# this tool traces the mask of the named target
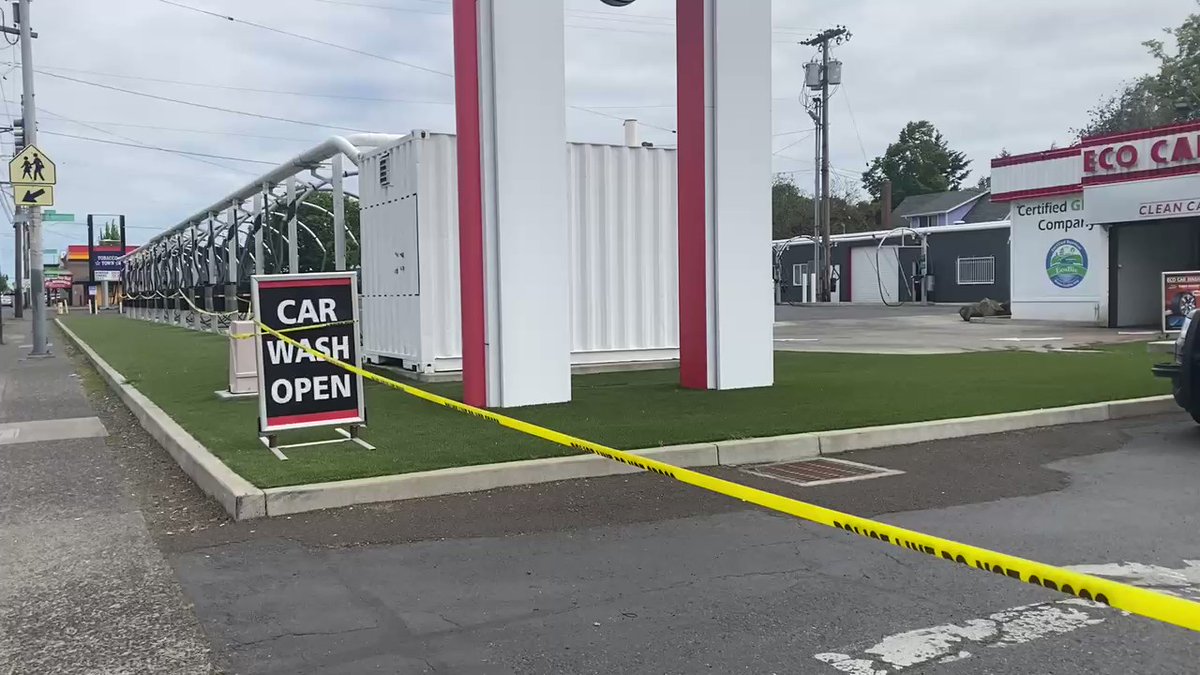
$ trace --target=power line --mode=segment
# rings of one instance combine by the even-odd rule
[[[809,133],[806,134],[786,145],[778,150],[775,151],[771,154],[782,156],[788,159],[794,159],[792,158],[781,155],[782,152],[804,141],[812,135],[816,130],[809,130]]]
[[[102,121],[84,122],[63,117],[68,121],[85,126],[94,125],[136,128],[165,131],[211,135],[240,137],[295,142],[311,143],[312,139],[253,134],[233,131],[222,131],[184,128],[142,124]]]
[[[146,92],[128,89],[52,73],[45,72],[41,74],[59,79],[138,96],[216,111],[275,121],[287,122],[312,127],[370,133],[370,130],[285,118],[214,106],[201,103],[157,95]]]
[[[375,102],[442,105],[453,105],[453,101],[443,100],[413,99],[360,96],[345,94],[293,91],[237,86],[123,74],[54,66],[39,66],[34,72],[51,75],[44,70],[58,71],[107,77],[206,88],[246,92],[344,100],[357,100]],[[0,64],[8,66],[20,67],[18,62]]]
[[[586,107],[574,105],[568,105],[569,108],[586,112],[604,117],[623,121],[628,118],[619,115],[615,115],[598,110]],[[661,126],[649,123],[639,120],[639,124],[651,128],[656,129],[675,134],[676,130]]]
[[[849,97],[848,90],[844,94],[843,98],[846,102],[853,128],[855,132],[863,159],[865,165],[870,163],[867,157],[864,144],[860,133]],[[845,85],[844,83],[838,87],[839,92]]]
[[[128,137],[94,125],[90,123],[75,120],[48,110],[39,106],[38,109],[54,117],[98,131],[102,133],[134,143],[140,146],[165,152],[173,152],[167,149],[149,145],[135,138]],[[239,172],[250,173],[235,167],[231,167],[199,157],[182,154],[180,155],[186,158],[220,168]],[[48,131],[46,133],[53,133]]]
[[[164,148],[147,145],[115,141],[58,132],[42,131],[43,134],[99,143],[157,151],[190,156],[252,163],[276,166],[279,162],[243,158]]]
[[[369,52],[345,45],[331,42],[258,23],[214,12],[169,0],[157,0],[162,3],[217,18],[254,27],[287,36],[381,60],[412,68],[418,70],[447,77],[452,77],[451,73],[441,71],[376,53]]]

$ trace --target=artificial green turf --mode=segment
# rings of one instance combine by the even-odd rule
[[[776,352],[776,385],[770,388],[719,392],[682,390],[677,386],[678,370],[599,374],[574,377],[572,403],[514,409],[511,416],[623,449],[857,427],[1060,406],[1168,393],[1168,384],[1151,376],[1149,367],[1161,357],[1148,354],[1144,343],[1105,347],[1103,353],[1038,353],[1003,351],[948,355],[866,355]],[[238,473],[262,488],[485,463],[566,455],[573,451],[414,398],[381,385],[367,383],[368,428],[363,436],[380,448],[373,452],[347,444],[290,450],[288,462],[279,461],[257,441],[256,404],[254,400],[218,401],[212,392],[227,387],[227,338],[119,317],[86,315],[66,318],[67,325],[131,382]],[[430,391],[458,399],[461,389],[457,384],[423,385]],[[297,442],[332,436],[328,430],[283,436],[283,442]]]

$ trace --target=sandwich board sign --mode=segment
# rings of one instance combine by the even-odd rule
[[[262,442],[281,459],[287,459],[279,449],[294,446],[280,446],[275,441],[277,432],[326,426],[347,425],[351,430],[336,429],[341,438],[297,445],[309,445],[353,441],[369,449],[374,448],[357,437],[357,429],[366,422],[362,377],[312,354],[263,330],[256,333],[256,358],[258,367],[259,425]],[[256,275],[251,278],[252,304],[256,323],[281,332],[305,347],[347,364],[358,366],[360,346],[357,277],[355,272]]]

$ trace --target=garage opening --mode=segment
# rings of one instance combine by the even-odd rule
[[[1200,270],[1200,217],[1165,221],[1114,224],[1109,230],[1110,280],[1110,306],[1109,326],[1114,327],[1159,327],[1166,309],[1161,293],[1161,276],[1164,271]]]

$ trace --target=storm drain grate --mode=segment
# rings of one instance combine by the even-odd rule
[[[901,471],[838,459],[818,458],[808,460],[759,466],[746,470],[747,472],[780,480],[802,486],[813,486],[903,474]]]

